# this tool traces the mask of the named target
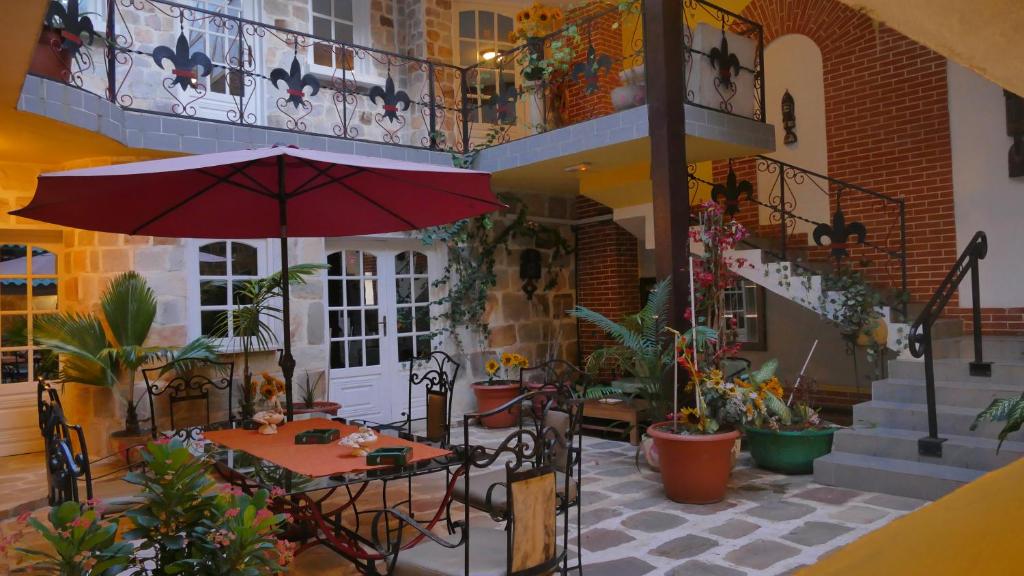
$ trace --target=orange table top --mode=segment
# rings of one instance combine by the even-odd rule
[[[341,438],[359,430],[357,426],[349,425],[322,418],[313,418],[290,422],[278,427],[278,433],[273,435],[261,435],[256,430],[234,429],[209,431],[204,434],[206,439],[224,447],[239,450],[305,476],[318,477],[383,468],[388,466],[367,466],[365,456],[355,456],[351,448],[338,445],[338,441],[321,444],[296,445],[294,441],[295,436],[303,431],[320,428],[339,428]],[[378,433],[378,440],[363,447],[369,451],[384,447],[403,447],[408,446],[412,448],[409,463],[447,456],[450,451]]]

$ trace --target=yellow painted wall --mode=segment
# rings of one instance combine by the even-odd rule
[[[882,575],[921,576],[1011,575],[1024,573],[1020,557],[1022,527],[1024,523],[1024,458],[999,470],[992,472],[933,503],[893,522],[859,539],[800,572],[797,576],[878,576]]]

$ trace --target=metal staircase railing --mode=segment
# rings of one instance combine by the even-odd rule
[[[710,196],[723,204],[735,214],[742,210],[742,203],[747,202],[767,211],[767,227],[777,227],[779,244],[777,250],[758,246],[766,253],[781,260],[791,260],[798,224],[820,247],[828,249],[837,269],[841,268],[843,259],[852,259],[856,256],[879,256],[879,265],[888,271],[888,279],[875,279],[891,286],[898,286],[902,296],[899,302],[889,304],[904,322],[908,318],[906,297],[908,285],[907,263],[906,208],[904,200],[762,155],[734,160],[736,163],[753,163],[752,172],[757,175],[756,181],[741,180],[734,170],[734,161],[730,159],[729,174],[723,183],[711,182],[697,175],[696,164],[689,165],[689,188],[692,204],[696,196]],[[814,193],[827,196],[831,222],[820,222],[799,205]],[[844,204],[854,217],[865,217],[866,223],[854,222],[843,213]],[[806,272],[817,273],[797,261],[793,261],[794,266]],[[861,253],[852,252],[862,247]],[[748,164],[746,176],[751,171]]]
[[[914,357],[924,357],[927,408],[928,412],[928,435],[918,440],[918,451],[921,456],[942,457],[942,443],[946,440],[938,435],[932,332],[932,327],[969,272],[971,277],[974,360],[970,364],[969,374],[973,376],[991,377],[991,363],[983,361],[981,322],[979,261],[987,255],[987,236],[982,230],[974,235],[928,303],[911,326],[909,333],[909,350]]]

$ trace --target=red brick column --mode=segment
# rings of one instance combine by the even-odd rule
[[[610,219],[605,221],[580,226],[578,230],[576,261],[578,279],[576,288],[579,305],[594,310],[616,321],[639,310],[638,253],[638,239]],[[583,359],[598,348],[615,343],[599,330],[586,323],[581,323],[579,347]],[[579,195],[576,202],[577,218],[582,219],[611,214],[611,210],[606,206]]]

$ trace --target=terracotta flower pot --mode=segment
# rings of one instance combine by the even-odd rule
[[[732,466],[731,457],[734,444],[739,435],[738,431],[706,435],[691,435],[675,434],[671,432],[672,422],[662,422],[650,426],[647,432],[654,440],[658,454],[661,474],[666,495],[675,502],[694,504],[710,504],[724,499]]]
[[[301,414],[320,413],[325,413],[333,416],[337,416],[341,406],[339,403],[327,401],[316,401],[312,406],[305,404],[297,404],[293,406],[293,414],[297,415]]]
[[[505,404],[518,396],[520,390],[518,382],[502,381],[494,381],[493,383],[478,382],[471,385],[476,398],[478,412],[486,412]],[[481,424],[488,428],[506,428],[514,426],[518,423],[520,414],[520,406],[515,406],[504,412],[481,418]]]
[[[884,319],[880,317],[875,317],[856,335],[856,344],[862,347],[866,347],[872,344],[885,345],[888,341],[888,328]]]
[[[62,40],[60,30],[44,26],[34,51],[28,72],[47,78],[66,83],[70,69],[70,54],[60,48]]]

